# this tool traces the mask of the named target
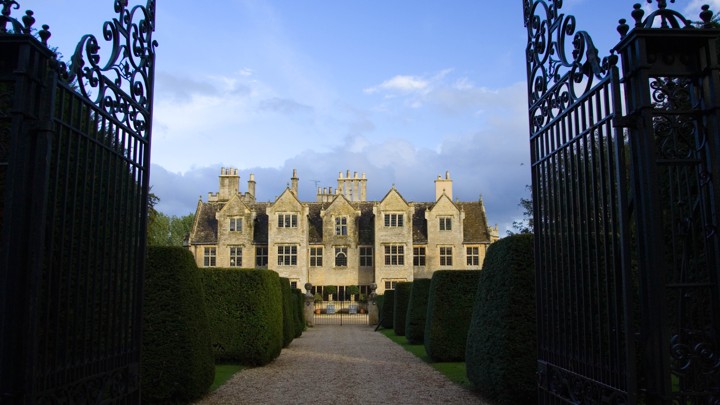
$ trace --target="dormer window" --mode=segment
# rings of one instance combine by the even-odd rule
[[[278,214],[278,228],[297,228],[298,215],[296,214],[282,213],[284,214]]]
[[[232,232],[242,232],[242,218],[240,217],[232,217],[230,218],[229,219],[229,231]]]
[[[385,227],[403,227],[404,225],[404,214],[400,213],[396,214],[395,213],[391,214],[385,214],[384,217],[384,223]]]
[[[335,218],[335,235],[342,236],[348,235],[347,234],[347,217],[343,216],[344,217],[339,217]]]
[[[439,220],[439,230],[442,231],[451,231],[452,229],[452,217],[440,217]]]

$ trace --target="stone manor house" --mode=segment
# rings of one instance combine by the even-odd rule
[[[199,267],[269,268],[290,279],[293,285],[302,288],[306,282],[313,283],[313,291],[321,291],[324,286],[336,286],[340,297],[347,286],[356,285],[367,295],[370,283],[377,282],[377,293],[381,294],[398,282],[431,277],[434,271],[444,269],[479,270],[482,266],[487,247],[498,238],[498,227],[488,227],[483,201],[470,202],[453,201],[453,185],[449,173],[435,179],[435,202],[407,202],[394,185],[380,201],[367,201],[366,191],[367,179],[365,174],[339,173],[336,189],[318,188],[316,202],[303,202],[298,199],[298,176],[294,169],[290,184],[274,202],[257,202],[255,198],[256,182],[251,173],[245,193],[240,191],[238,169],[222,168],[219,178],[219,193],[209,193],[207,202],[199,200],[192,229],[187,243]]]

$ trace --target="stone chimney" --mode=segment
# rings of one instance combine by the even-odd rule
[[[219,190],[218,201],[228,201],[232,196],[236,195],[239,191],[239,180],[238,169],[230,168],[225,168],[221,168],[221,173],[219,177]]]
[[[442,179],[439,175],[435,181],[435,196],[436,194],[435,201],[437,201],[444,193],[452,201],[453,196],[452,185],[452,181],[450,177],[449,171],[446,171],[445,175],[445,179]]]
[[[254,174],[251,173],[248,182],[248,193],[253,200],[255,199],[256,191],[256,183],[255,179]]]
[[[298,196],[298,188],[299,178],[297,177],[297,173],[296,169],[293,169],[293,175],[291,179],[291,190],[296,197]]]
[[[337,189],[338,194],[342,194],[350,201],[366,201],[366,184],[367,180],[364,172],[360,178],[357,172],[353,172],[352,177],[350,170],[347,170],[345,177],[340,171],[337,180],[338,184]]]

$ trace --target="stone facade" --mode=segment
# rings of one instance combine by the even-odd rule
[[[336,286],[341,296],[346,286],[357,285],[366,294],[371,283],[377,283],[377,293],[381,294],[397,282],[430,277],[434,271],[444,269],[476,270],[481,268],[488,245],[499,238],[497,227],[489,228],[482,200],[475,202],[452,201],[452,181],[448,172],[435,180],[436,201],[432,202],[407,202],[394,185],[380,201],[366,201],[366,176],[339,173],[337,188],[318,188],[316,202],[303,202],[298,199],[298,178],[295,170],[290,185],[273,203],[255,202],[255,176],[250,176],[247,193],[240,192],[237,169],[222,168],[219,180],[220,191],[209,194],[207,202],[199,200],[192,230],[187,243],[199,267],[271,268],[300,288],[309,281],[318,292],[327,286]]]

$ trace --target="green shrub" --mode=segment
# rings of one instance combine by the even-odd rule
[[[283,347],[288,347],[289,345],[295,337],[295,321],[294,316],[295,310],[295,306],[293,302],[291,287],[289,279],[284,277],[279,277],[279,287],[281,291],[282,297],[283,328]]]
[[[471,326],[468,335],[466,358],[468,379],[489,399],[505,404],[528,403],[537,403],[536,382],[536,331],[535,278],[532,235],[524,234],[500,239],[489,247],[478,286]]]
[[[392,329],[394,317],[393,313],[394,309],[394,298],[395,290],[386,290],[384,294],[383,303],[382,308],[380,314],[380,326],[387,329]]]
[[[425,323],[426,321],[428,296],[431,282],[431,279],[415,279],[412,284],[408,305],[406,319],[405,336],[409,343],[414,344],[419,344],[424,342]]]
[[[305,329],[304,306],[305,298],[301,290],[295,287],[292,291],[294,313],[295,331],[295,338],[300,337]]]
[[[283,346],[283,303],[278,274],[272,271],[259,270],[211,268],[201,270],[205,287],[206,302],[216,362],[237,362],[248,366],[264,365],[277,358]]]
[[[329,296],[333,294],[333,300],[338,300],[337,291],[337,287],[335,286],[327,286],[323,287],[323,296],[325,300],[329,300]]]
[[[412,287],[413,282],[398,282],[395,287],[393,317],[393,325],[394,331],[397,336],[405,336],[405,330],[407,311],[408,304],[410,295],[410,291]]]
[[[378,295],[375,297],[375,301],[378,309],[378,314],[382,314],[384,303],[384,295]]]
[[[179,247],[149,247],[147,253],[147,262],[144,283],[143,327],[141,373],[143,403],[187,403],[199,398],[206,394],[213,382],[215,371],[214,357],[212,351],[208,318],[203,304],[204,300],[203,285],[192,254],[186,249]]]
[[[424,343],[428,356],[435,361],[439,362],[460,361],[464,360],[467,340],[467,333],[472,315],[474,298],[477,288],[480,271],[454,270],[435,271],[432,277],[428,299],[428,304],[424,338]]]

